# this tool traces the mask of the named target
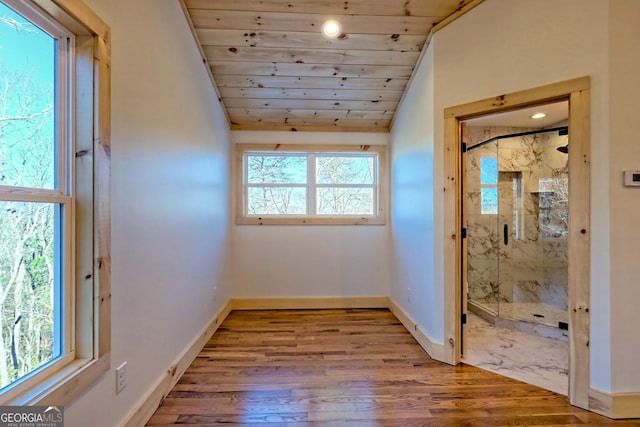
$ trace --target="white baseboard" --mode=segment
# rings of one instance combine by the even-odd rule
[[[264,298],[242,299],[232,299],[232,309],[237,310],[279,309],[334,309],[357,308],[388,308],[389,302],[387,297],[313,297],[309,298]]]
[[[388,308],[404,326],[408,331],[417,341],[432,359],[446,363],[450,363],[447,358],[447,353],[445,345],[433,342],[422,328],[394,301],[389,298],[389,303]]]
[[[640,418],[640,393],[608,393],[592,388],[589,392],[589,410],[613,419]]]
[[[129,414],[121,425],[121,427],[139,427],[144,425],[152,416],[163,400],[177,382],[218,328],[219,326],[229,314],[232,308],[230,300],[211,320],[207,326],[197,335],[186,349],[168,369],[143,398],[139,402]]]

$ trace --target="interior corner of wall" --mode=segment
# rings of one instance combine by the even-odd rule
[[[424,329],[419,325],[415,321],[392,297],[389,297],[389,309],[408,331],[431,358],[444,363],[453,364],[451,361],[444,343],[434,341]]]

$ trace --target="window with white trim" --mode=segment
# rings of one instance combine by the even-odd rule
[[[109,279],[108,236],[109,230],[108,199],[108,161],[103,155],[108,146],[109,62],[105,25],[80,2],[65,0],[41,0],[36,4],[19,0],[0,0],[0,211],[0,404],[39,404],[63,405],[87,387],[109,368]],[[80,9],[83,21],[73,18]]]
[[[385,220],[385,146],[317,146],[283,145],[272,146],[239,144],[237,148],[239,161],[238,168],[240,185],[237,222],[243,224],[383,224]]]

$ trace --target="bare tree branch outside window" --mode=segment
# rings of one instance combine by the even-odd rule
[[[0,200],[0,387],[4,387],[44,365],[57,356],[55,332],[55,284],[59,270],[56,258],[58,240],[56,229],[60,216],[59,204],[34,201]],[[0,185],[5,188],[42,189],[54,189],[56,185],[56,155],[54,97],[53,39],[18,16],[0,3],[0,111]],[[29,66],[29,44],[32,40],[40,46],[51,46],[51,66],[49,70],[37,70],[35,64]],[[22,62],[13,52],[23,50],[27,60]]]

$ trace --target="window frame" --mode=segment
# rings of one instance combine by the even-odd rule
[[[64,30],[76,41],[70,47],[70,75],[60,88],[69,94],[62,119],[68,123],[68,132],[59,136],[59,161],[66,159],[70,162],[59,166],[72,171],[60,185],[66,188],[61,194],[70,210],[65,217],[65,237],[73,242],[63,261],[69,277],[68,294],[63,304],[70,312],[66,324],[68,339],[67,356],[45,367],[38,374],[0,394],[0,405],[65,405],[78,396],[110,369],[111,313],[110,280],[110,34],[109,27],[80,0],[32,0],[28,2],[13,0],[1,0],[8,6],[24,14],[27,19],[34,20],[25,12],[26,8]],[[46,199],[52,196],[42,194],[32,196]]]
[[[386,224],[387,218],[387,170],[386,155],[387,147],[383,145],[335,145],[331,144],[315,145],[293,144],[236,144],[235,148],[236,156],[235,168],[236,190],[236,224],[241,225],[380,225]],[[244,160],[247,153],[259,153],[267,155],[281,153],[302,154],[315,161],[317,155],[326,153],[347,154],[375,154],[377,158],[377,183],[374,184],[374,215],[332,215],[310,214],[278,215],[249,215],[246,211],[247,192],[248,186],[245,181],[247,173],[246,165]],[[331,185],[319,184],[315,182],[315,176],[309,176],[307,183],[302,185],[307,189],[307,200],[312,199],[316,189],[327,187],[337,187],[341,185]],[[311,168],[308,164],[307,174],[316,169],[314,164]],[[315,199],[310,205],[315,208]]]

